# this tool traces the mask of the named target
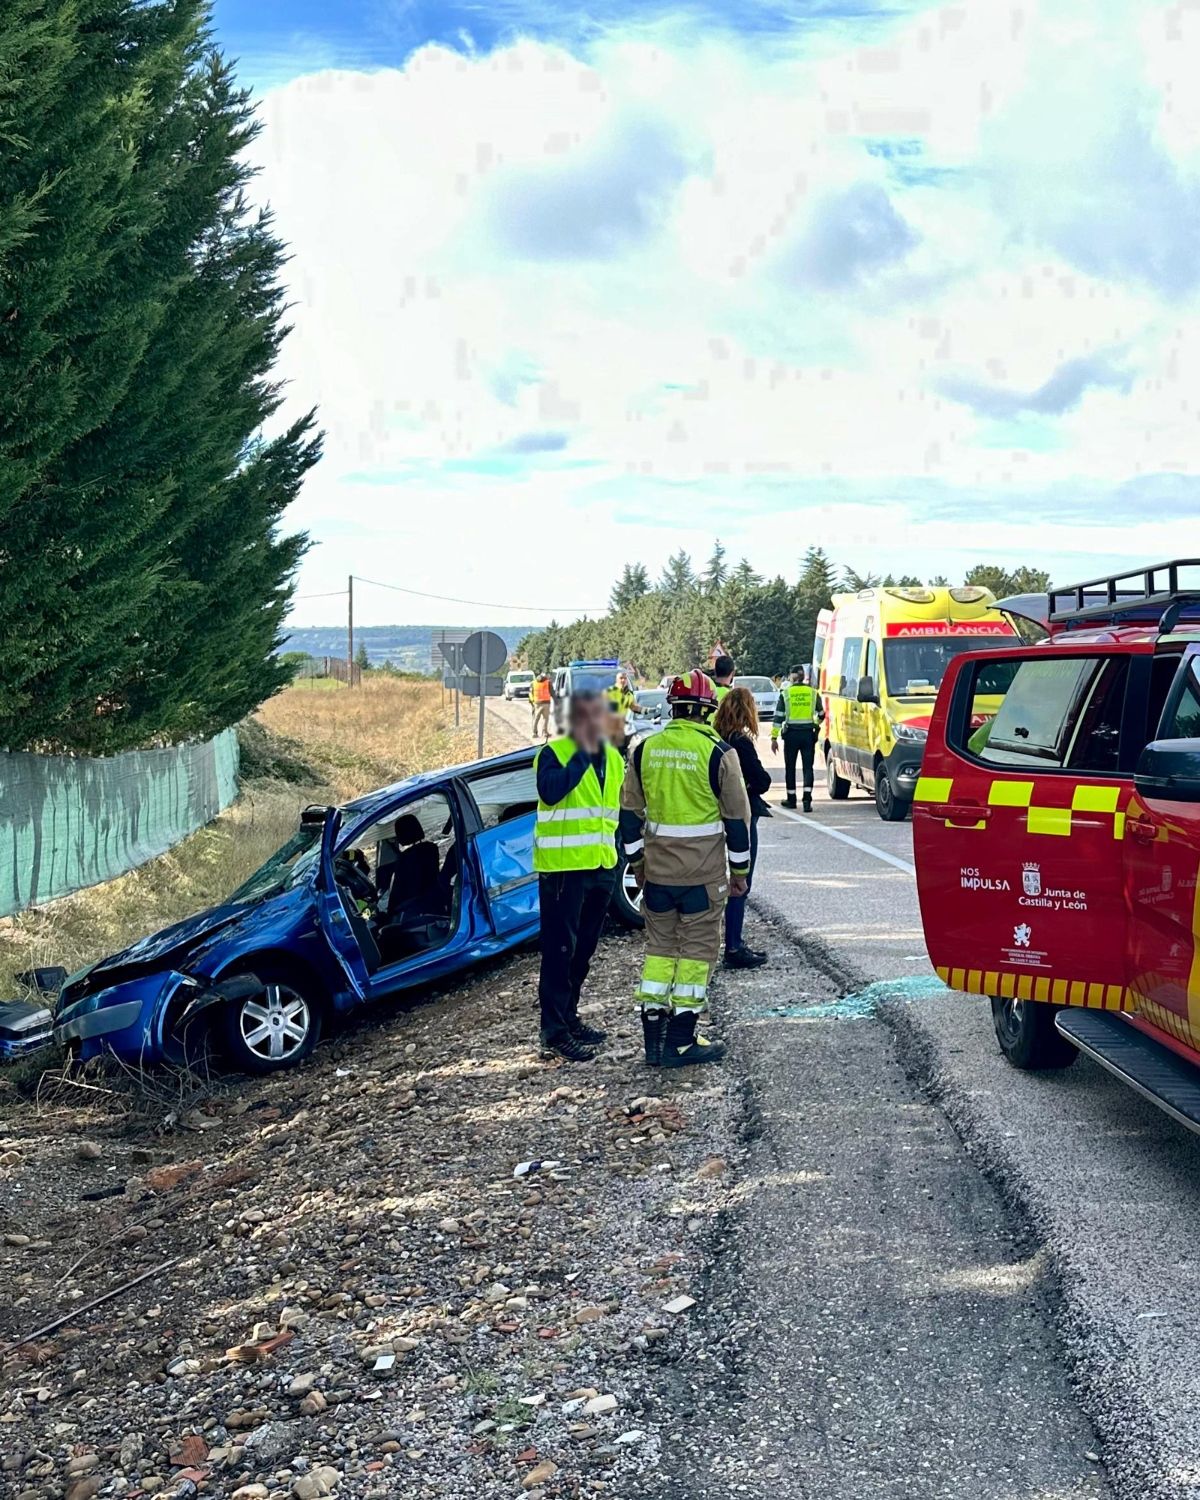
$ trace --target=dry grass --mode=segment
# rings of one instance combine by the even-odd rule
[[[71,971],[168,924],[222,900],[294,832],[301,807],[313,801],[343,801],[417,771],[471,758],[475,747],[472,732],[447,728],[440,687],[430,683],[369,678],[359,690],[317,693],[302,687],[288,689],[265,705],[256,718],[268,733],[253,735],[255,757],[272,770],[272,751],[287,781],[274,774],[245,782],[238,802],[222,816],[163,856],[120,878],[0,922],[0,999],[14,995],[13,975],[31,967],[63,964]]]

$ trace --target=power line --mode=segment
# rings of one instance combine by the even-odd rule
[[[595,608],[582,608],[575,606],[561,606],[555,607],[509,604],[469,599],[424,592],[374,580],[363,578],[356,575],[356,581],[422,598],[468,605],[481,608],[513,610],[526,613],[541,612],[556,614],[602,614],[604,610]]]
[[[347,590],[338,590],[336,591],[331,591],[298,596],[294,596],[294,602],[305,600],[332,597],[345,597]]]

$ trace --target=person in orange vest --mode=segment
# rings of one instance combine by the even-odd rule
[[[550,736],[550,713],[552,694],[549,676],[544,672],[537,675],[531,689],[530,698],[532,713],[532,739],[537,740],[540,728],[542,739],[548,743]]]

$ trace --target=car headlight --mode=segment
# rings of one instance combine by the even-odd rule
[[[892,721],[892,730],[897,741],[910,743],[917,742],[924,742],[927,738],[927,729],[904,722]]]

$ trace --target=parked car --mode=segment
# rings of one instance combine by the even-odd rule
[[[269,1073],[297,1063],[312,1051],[327,1020],[378,999],[462,972],[478,961],[512,950],[538,936],[538,881],[531,867],[536,800],[533,748],[410,778],[344,805],[306,808],[293,837],[224,903],[149,936],[65,979],[55,1015],[54,1038],[85,1060],[110,1051],[129,1062],[179,1061],[209,1046],[240,1070]],[[627,926],[641,925],[639,894],[622,868],[612,915]]]
[[[738,676],[733,679],[733,686],[747,688],[754,698],[760,719],[768,721],[772,718],[779,695],[779,690],[769,676]]]
[[[529,698],[535,674],[531,671],[519,670],[512,670],[506,676],[503,691],[503,696],[507,701],[511,701],[515,698]]]
[[[667,695],[663,689],[647,689],[634,691],[634,705],[626,714],[626,731],[628,738],[632,739],[635,735],[660,728],[664,720],[668,716]]]

